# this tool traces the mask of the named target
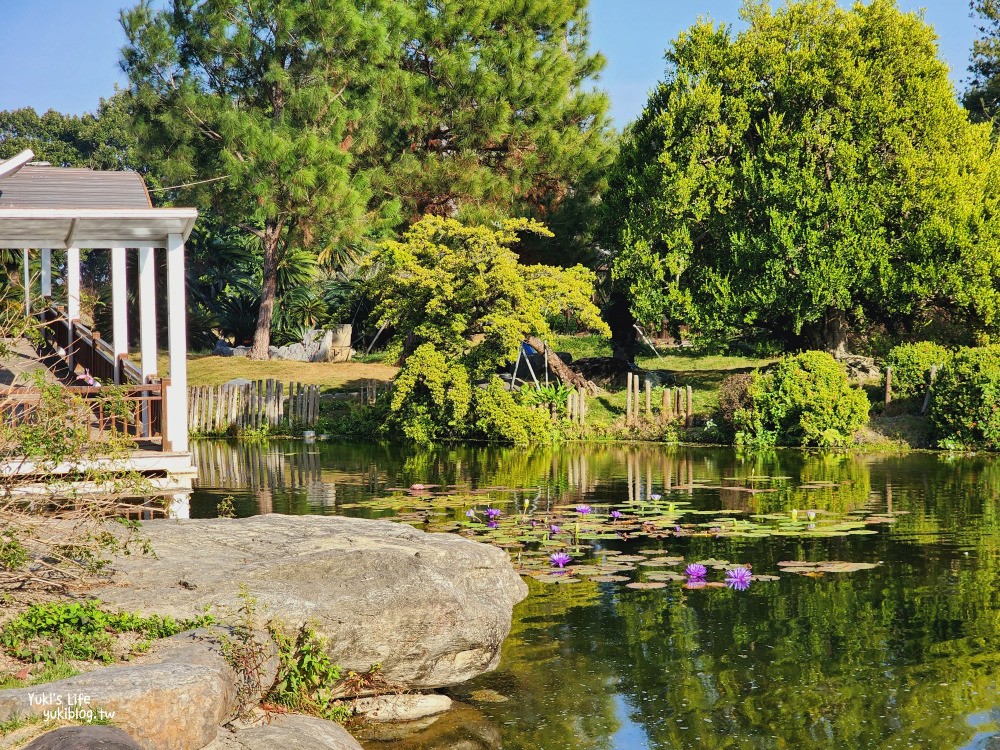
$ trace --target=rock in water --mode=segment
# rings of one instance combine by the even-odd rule
[[[361,674],[380,664],[380,675],[391,687],[419,691],[461,683],[497,666],[501,644],[510,630],[512,607],[527,595],[527,588],[502,550],[449,534],[429,534],[398,523],[338,517],[269,515],[240,519],[161,520],[144,523],[143,530],[158,557],[121,557],[114,563],[118,573],[116,583],[93,592],[96,597],[120,609],[192,618],[209,606],[222,613],[239,609],[241,583],[257,599],[263,615],[295,629],[307,623],[326,639],[333,662]],[[194,587],[177,585],[183,579]]]
[[[253,727],[235,732],[230,737],[228,745],[218,744],[218,748],[228,748],[238,750],[362,750],[361,745],[341,726],[333,722],[313,717],[298,715],[285,714],[271,716],[268,721]],[[212,745],[204,750],[215,750]]]
[[[23,750],[142,750],[141,746],[122,730],[111,726],[76,726],[60,728],[46,733],[25,746]]]

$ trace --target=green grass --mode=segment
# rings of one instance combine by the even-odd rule
[[[69,678],[80,673],[68,663],[61,661],[50,664],[46,664],[42,670],[25,680],[20,680],[12,675],[7,675],[0,677],[0,690],[29,687]]]
[[[611,357],[611,351],[610,340],[597,335],[587,334],[577,335],[555,335],[548,342],[549,346],[557,352],[567,352],[572,355],[574,360],[591,357]]]
[[[767,359],[711,354],[700,354],[695,350],[684,350],[661,357],[637,357],[637,364],[642,368],[648,370],[665,370],[673,373],[677,385],[684,387],[691,385],[694,404],[694,412],[698,414],[709,414],[718,408],[719,387],[724,379],[735,374],[748,372],[771,363],[775,359]]]

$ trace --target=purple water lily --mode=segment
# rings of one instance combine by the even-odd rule
[[[617,510],[613,510],[610,514],[611,519],[614,521],[620,520],[624,514]]]
[[[576,506],[575,511],[580,514],[583,515],[591,514],[592,510],[591,506],[584,504]]]
[[[661,497],[661,496],[662,495],[653,493],[649,495],[649,499],[653,501],[657,501],[662,498]]]
[[[488,508],[484,511],[489,519],[494,520],[499,517],[502,513],[502,511],[498,509],[492,508]]]
[[[476,518],[476,513],[474,509],[470,509],[465,512],[466,517],[467,517],[471,519]]]
[[[549,529],[550,533],[554,535],[559,534],[561,530],[559,526],[555,524],[550,524]]]
[[[554,566],[556,566],[561,569],[566,565],[572,561],[572,557],[567,552],[558,552],[550,555],[550,563]]]
[[[740,591],[745,591],[750,587],[752,579],[752,573],[748,567],[740,566],[727,571],[725,583],[727,587]]]
[[[697,563],[693,563],[686,566],[685,573],[689,578],[696,579],[704,579],[707,574],[707,569],[704,565]]]
[[[495,529],[499,528],[499,523],[495,520],[489,520],[487,524],[487,527],[491,529]]]

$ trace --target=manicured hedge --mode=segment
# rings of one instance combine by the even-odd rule
[[[983,448],[991,450],[1000,449],[1000,345],[985,347],[960,349],[943,369],[936,380],[931,404],[930,415],[939,444],[945,448]]]

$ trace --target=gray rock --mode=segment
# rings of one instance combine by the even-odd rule
[[[219,356],[232,356],[233,352],[232,348],[224,339],[218,339],[212,353]]]
[[[241,584],[246,584],[265,614],[294,629],[308,623],[327,641],[332,660],[346,669],[363,672],[380,663],[380,677],[401,690],[422,691],[460,683],[497,666],[502,642],[510,630],[512,607],[526,596],[527,588],[502,550],[449,534],[428,534],[402,524],[343,517],[269,515],[240,519],[161,520],[144,523],[142,532],[151,542],[158,558],[122,557],[115,561],[118,574],[115,584],[96,590],[93,595],[118,608],[189,618],[209,606],[237,609]],[[186,588],[175,583],[181,579],[195,585]]]
[[[369,721],[380,722],[407,722],[414,721],[445,712],[451,708],[452,700],[447,696],[439,694],[396,694],[392,695],[382,695],[357,699],[353,705],[354,711]]]
[[[180,634],[156,643],[153,650],[141,663],[128,663],[105,668],[35,687],[0,691],[0,722],[37,715],[61,709],[72,714],[55,716],[78,721],[104,717],[136,738],[143,750],[185,750],[203,747],[215,738],[219,726],[235,718],[241,709],[241,697],[251,704],[259,701],[260,685],[269,686],[277,674],[277,648],[269,638],[261,640],[265,655],[256,688],[240,697],[241,679],[222,655],[219,630],[203,629]]]
[[[498,727],[481,712],[466,704],[455,702],[453,708],[445,713],[417,721],[402,723],[375,723],[363,725],[355,731],[361,741],[379,743],[374,747],[437,748],[452,750],[499,750],[503,747],[502,736]]]
[[[250,354],[251,347],[243,346],[237,346],[232,349],[232,356],[241,357],[246,357]]]
[[[228,381],[222,387],[237,387],[246,385],[250,385],[252,382],[251,380],[244,378],[235,378]]]
[[[63,727],[49,732],[39,737],[22,749],[26,750],[143,750],[141,746],[121,729],[109,726],[76,726],[72,727]]]
[[[291,714],[272,715],[269,721],[250,728],[231,733],[204,750],[362,750],[362,746],[341,726],[333,722],[318,718]]]

